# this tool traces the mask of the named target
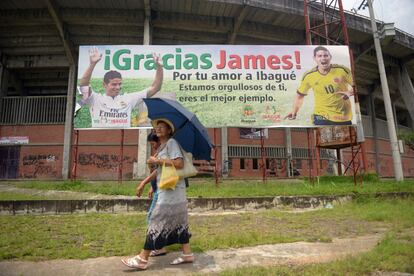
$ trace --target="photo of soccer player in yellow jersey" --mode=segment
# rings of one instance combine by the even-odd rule
[[[311,88],[314,95],[314,109],[312,119],[314,125],[352,125],[352,113],[351,104],[349,97],[353,96],[353,82],[351,70],[343,65],[331,64],[332,57],[328,49],[322,46],[318,46],[313,51],[316,67],[306,72],[303,77],[295,97],[292,111],[284,119],[295,120],[305,98],[308,94]]]

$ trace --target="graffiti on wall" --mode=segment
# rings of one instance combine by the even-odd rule
[[[393,176],[393,163],[391,159],[391,161],[387,158],[381,158],[380,163],[380,173],[382,177],[386,177]]]
[[[99,169],[104,169],[113,171],[117,171],[121,159],[119,155],[109,154],[84,153],[80,153],[78,159],[78,161],[79,165],[86,166],[93,166]],[[136,160],[135,158],[131,158],[130,156],[123,156],[123,164],[132,164],[137,161]]]
[[[52,154],[39,154],[37,155],[32,154],[23,156],[22,163],[21,172],[20,177],[26,178],[49,177],[57,177],[58,174],[56,169],[57,165],[57,161],[59,160],[59,156]]]

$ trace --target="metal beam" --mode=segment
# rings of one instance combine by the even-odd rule
[[[65,52],[62,46],[32,46],[26,45],[22,47],[6,47],[2,48],[2,50],[5,54],[9,56],[24,55],[54,55],[65,54]]]
[[[353,47],[354,51],[353,50],[355,57],[356,55],[355,62],[356,63],[358,63],[362,57],[370,51],[374,49],[373,41],[371,40],[369,40],[360,45],[356,45]]]
[[[408,55],[403,58],[402,57],[402,61],[405,63],[403,64],[406,64],[413,60],[414,58],[414,53],[412,53]]]
[[[0,53],[0,100],[6,93],[6,92],[4,88],[5,86],[5,81],[7,81],[5,78],[5,71],[7,70],[5,64],[5,57],[1,51]]]
[[[219,34],[226,34],[226,41],[213,41],[210,43],[228,43],[229,39],[227,34],[233,30],[233,22],[230,18],[209,16],[198,16],[174,13],[157,12],[153,21],[154,28],[159,29],[163,29],[174,30],[174,32],[168,31],[168,36],[175,37],[173,40],[180,40],[182,39],[176,36],[177,32],[182,32],[189,31],[197,37],[197,39],[191,39],[188,41],[205,41],[204,38],[200,39],[205,33],[207,37],[216,36]],[[277,41],[285,43],[295,43],[304,40],[304,35],[302,31],[292,29],[280,28],[276,28],[272,25],[266,25],[239,20],[238,24],[240,24],[237,29],[237,36],[241,35],[247,37],[258,38],[269,41]],[[155,39],[159,37],[159,32],[155,31]],[[184,38],[181,40],[188,40]]]
[[[398,85],[398,89],[405,104],[406,108],[410,114],[411,120],[414,120],[414,88],[409,75],[408,74],[407,69],[405,65],[403,65],[398,69],[400,70],[395,70],[395,74],[397,81],[396,81]]]
[[[62,40],[66,55],[68,59],[70,65],[75,64],[77,60],[76,55],[76,51],[75,53],[74,47],[70,39],[69,35],[64,27],[62,19],[60,15],[59,14],[59,8],[55,2],[54,0],[44,0],[47,6],[48,10],[52,17],[58,30],[60,37]]]
[[[153,37],[153,41],[163,41],[167,43],[171,44],[171,40],[177,43],[179,42],[183,44],[194,43],[204,43],[208,41],[212,44],[225,44],[227,41],[227,35],[223,34],[203,32],[185,31],[178,30],[171,32],[170,30],[154,28],[154,34],[157,35]]]
[[[369,63],[361,62],[359,62],[357,66],[358,69],[361,69],[366,72],[374,74],[377,78],[378,77],[379,71],[378,72],[378,67]]]
[[[41,25],[41,27],[37,26],[29,25],[31,26],[12,26],[0,25],[0,37],[15,37],[17,36],[22,37],[43,36],[58,36],[59,34],[56,28],[53,24],[44,24],[46,25]]]
[[[0,10],[0,25],[5,26],[33,26],[49,24],[54,24],[47,9],[20,9],[12,10],[6,9],[4,10]]]
[[[65,87],[65,89],[68,85],[68,81],[63,79],[43,79],[41,80],[24,80],[23,83],[23,87]]]
[[[41,46],[52,46],[61,45],[61,41],[60,41],[59,37],[51,35],[50,36],[38,35],[35,35],[31,36],[20,36],[10,37],[4,38],[6,37],[0,37],[0,47],[19,47],[23,45],[28,45],[36,47]]]
[[[275,26],[269,25],[260,24],[253,22],[248,22],[244,21],[238,33],[239,34],[244,36],[258,38],[271,41],[278,41],[286,43],[296,43],[300,41],[305,41],[305,32],[286,28],[275,28]]]
[[[142,33],[139,35],[129,37],[123,36],[116,36],[94,35],[72,35],[71,38],[74,44],[77,45],[115,45],[120,43],[121,42],[124,44],[129,44],[133,45],[142,43],[142,39],[143,39]]]
[[[85,9],[75,8],[60,8],[59,10],[62,21],[69,24],[84,25],[93,23],[94,25],[115,26],[143,26],[144,15],[144,11],[117,9],[106,10],[89,8]],[[54,24],[54,22],[48,10],[49,9],[21,9],[17,10],[0,10],[0,25],[5,26],[35,26],[49,24]]]
[[[200,15],[185,14],[179,13],[156,12],[152,21],[152,25],[156,28],[172,29],[177,30],[175,29],[190,31],[206,31],[216,33],[227,33],[231,31],[233,26],[233,22],[231,18]]]
[[[69,24],[84,25],[90,25],[88,24],[107,26],[143,26],[143,22],[145,17],[143,10],[108,9],[107,10],[97,9],[90,9],[68,8],[63,8],[60,13],[63,21]]]
[[[233,29],[229,37],[229,39],[228,43],[231,44],[235,44],[235,41],[239,30],[244,20],[247,15],[249,10],[248,6],[244,5],[243,7],[235,18],[236,18],[236,21],[234,23]]]
[[[377,64],[376,53],[373,44],[373,42],[374,41],[370,40],[360,45],[354,44],[353,44],[351,48],[352,48],[354,53],[356,57],[355,59],[355,63],[359,63],[362,60],[369,62],[373,64]],[[388,66],[399,66],[399,60],[396,58],[389,55],[383,53],[383,55],[384,63]]]
[[[143,28],[140,26],[131,27],[127,26],[123,28],[119,26],[112,26],[90,25],[86,26],[82,25],[67,25],[67,31],[73,35],[80,36],[100,36],[109,38],[114,37],[142,37],[143,33]],[[71,38],[72,40],[72,35]]]
[[[68,68],[69,64],[66,57],[63,55],[26,55],[24,56],[9,56],[6,62],[6,67],[10,69],[19,69],[40,68]]]

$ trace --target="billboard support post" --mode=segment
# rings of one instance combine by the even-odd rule
[[[123,174],[123,162],[124,156],[123,158],[124,142],[124,129],[121,129],[121,133],[120,150],[119,166],[118,173],[118,183],[121,184],[122,184]]]
[[[75,143],[73,146],[73,154],[72,161],[73,165],[72,168],[71,179],[72,181],[76,181],[77,172],[78,150],[79,134],[79,130],[76,130],[74,131],[75,135]]]

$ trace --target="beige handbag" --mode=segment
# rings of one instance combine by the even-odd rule
[[[192,153],[187,152],[181,147],[180,146],[183,156],[184,165],[182,169],[177,169],[177,173],[180,178],[186,178],[197,175],[198,172],[193,163]]]

